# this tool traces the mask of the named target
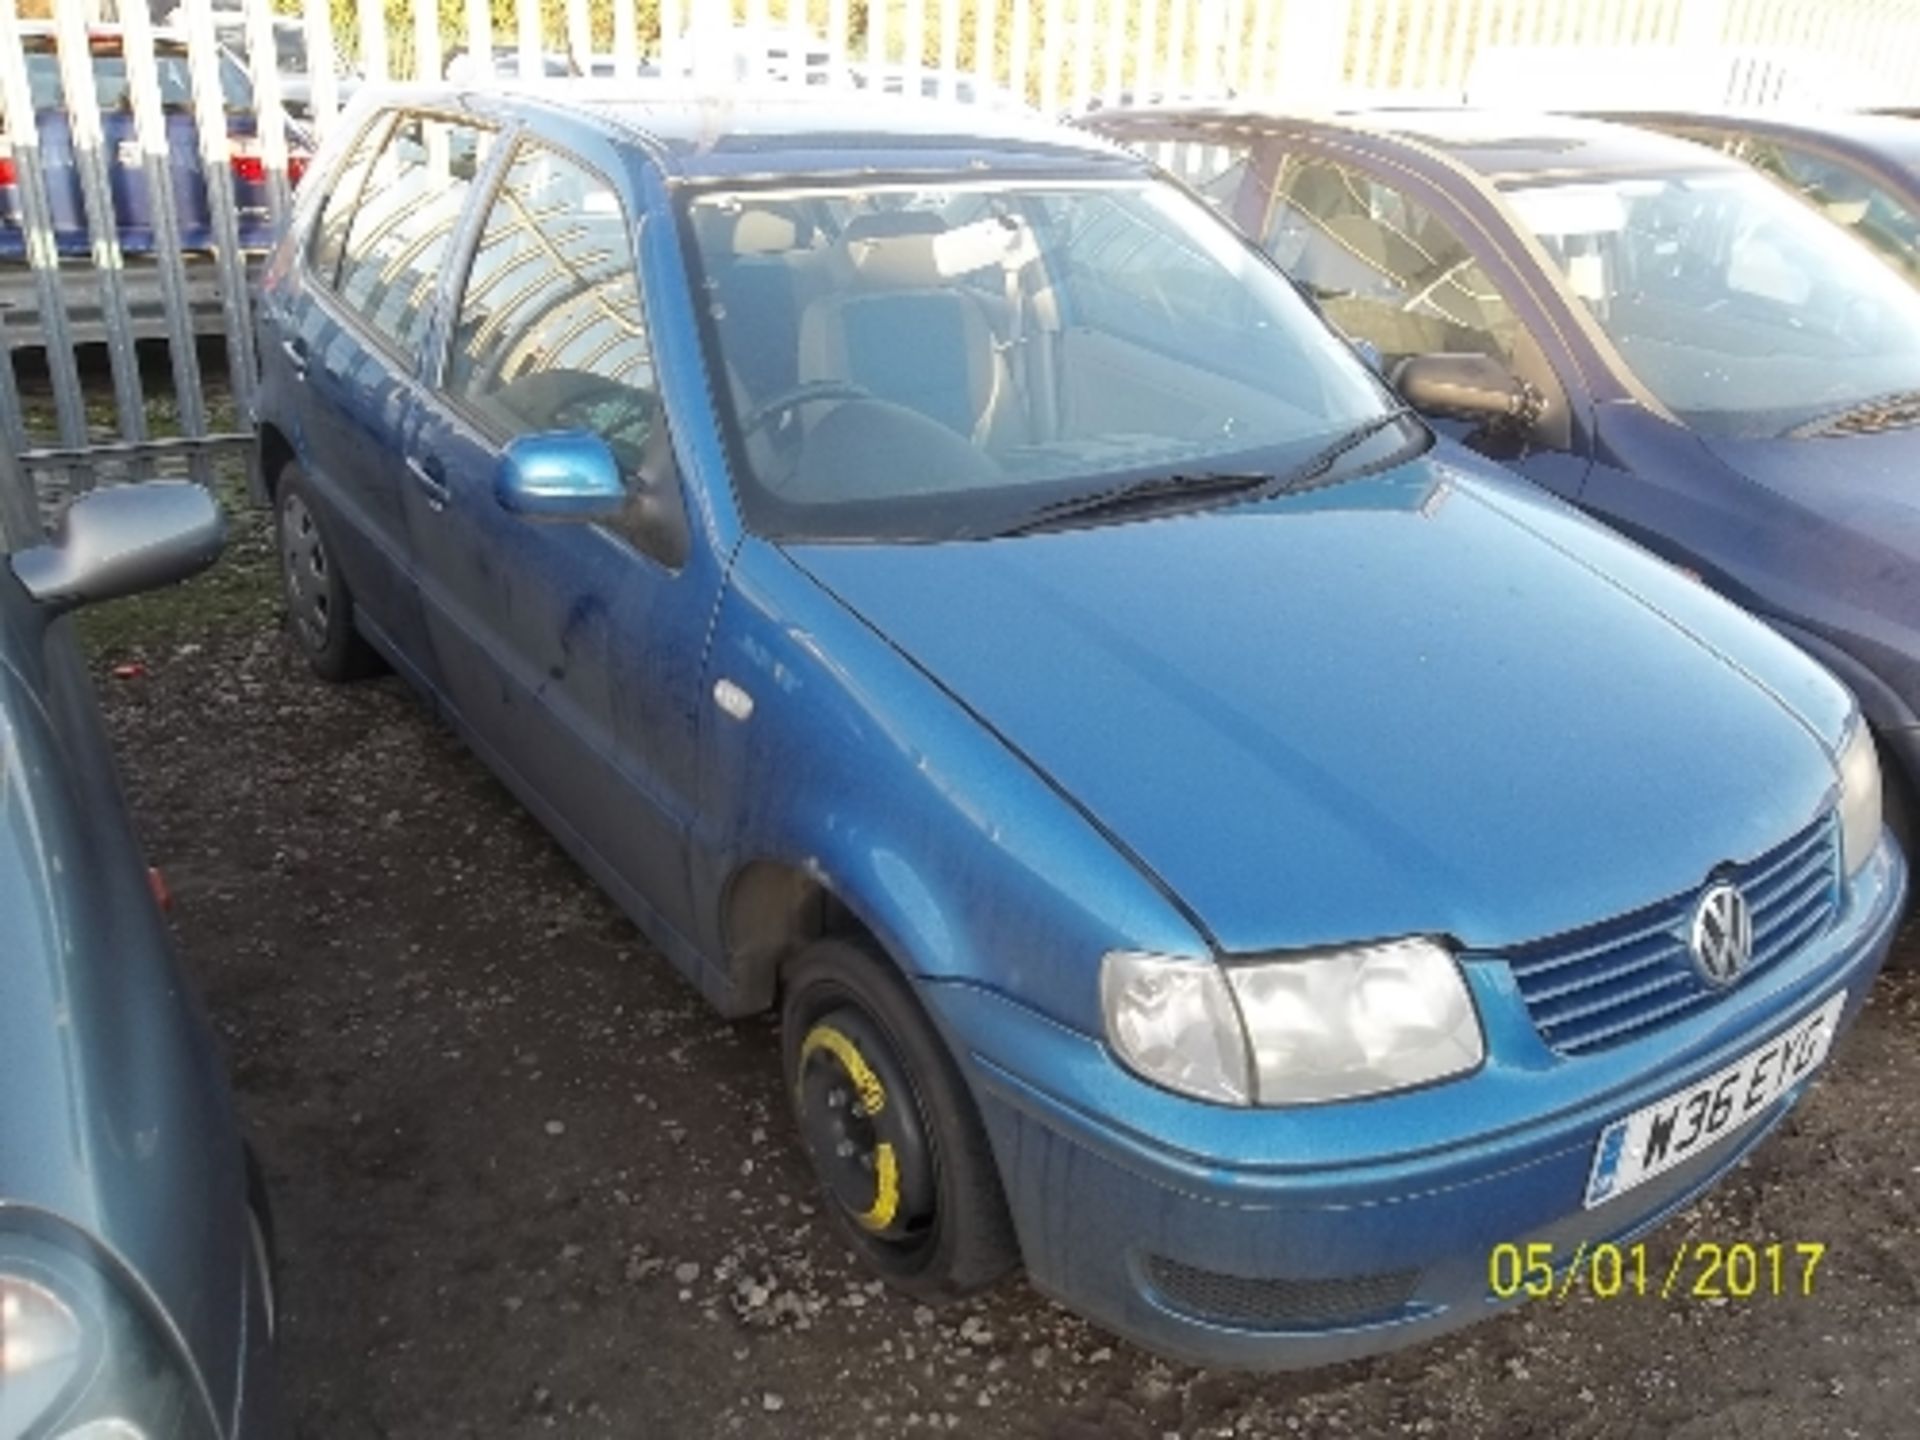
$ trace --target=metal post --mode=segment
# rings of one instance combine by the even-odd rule
[[[518,75],[523,80],[529,80],[544,74],[544,60],[541,52],[543,41],[542,17],[538,0],[522,0],[517,9],[518,47]]]
[[[926,0],[906,0],[905,50],[906,94],[917,97],[920,93],[921,78],[924,70],[924,53],[926,40],[925,19]]]
[[[79,180],[107,346],[120,435],[125,441],[136,444],[146,438],[145,412],[127,294],[125,267],[104,150],[105,140],[87,30],[78,7],[70,4],[55,6],[55,34],[75,170]]]
[[[37,542],[44,533],[37,497],[31,475],[20,463],[14,446],[0,447],[0,551],[19,549]],[[12,391],[11,363],[6,364],[6,388]]]
[[[250,301],[244,258],[240,249],[223,94],[219,81],[218,57],[210,0],[186,0],[185,10],[194,109],[202,169],[207,192],[229,359],[229,379],[237,412],[250,422],[256,372]]]
[[[1057,115],[1060,109],[1060,42],[1063,25],[1062,0],[1046,0],[1042,16],[1043,29],[1039,97],[1040,108],[1048,115]]]
[[[310,85],[310,120],[316,136],[323,137],[331,127],[338,111],[337,52],[328,0],[304,0],[304,29]]]
[[[961,0],[941,0],[940,31],[940,66],[939,93],[944,98],[952,98],[954,79],[959,69],[959,52]]]
[[[637,23],[633,0],[614,0],[613,15],[613,75],[623,81],[630,81],[637,77],[638,59]]]
[[[285,228],[290,210],[290,183],[288,172],[287,122],[282,98],[273,15],[266,0],[245,0],[245,32],[247,37],[248,65],[253,87],[256,137],[267,182],[269,209],[273,231],[277,235]]]
[[[27,257],[34,276],[43,340],[54,398],[58,430],[63,446],[83,446],[87,436],[87,423],[61,283],[60,265],[50,203],[41,161],[37,118],[32,102],[15,0],[0,0],[0,105],[11,119],[11,137]]]
[[[1157,49],[1157,22],[1160,0],[1139,0],[1137,21],[1138,29],[1136,53],[1131,90],[1135,103],[1150,102],[1155,96],[1159,71]]]
[[[831,75],[835,84],[847,83],[848,37],[850,14],[849,0],[830,0],[828,11],[827,46],[831,59]]]
[[[170,148],[154,60],[151,23],[143,6],[128,5],[123,23],[122,42],[129,83],[129,93],[153,219],[155,260],[158,269],[166,319],[169,353],[180,428],[187,437],[205,437],[209,429],[181,242],[176,201],[170,171]],[[204,483],[211,479],[211,467],[204,452],[196,451],[190,455],[190,474]]]
[[[1031,84],[1031,42],[1032,0],[1014,0],[1011,36],[1011,65],[1009,77],[1011,86],[1023,101],[1032,102],[1040,97]]]
[[[1093,86],[1093,66],[1095,51],[1092,18],[1093,0],[1075,0],[1073,26],[1071,80],[1069,106],[1076,114],[1086,110]]]
[[[389,78],[389,56],[385,16],[381,0],[358,0],[357,13],[361,70],[365,81],[370,84],[381,84]]]
[[[579,73],[590,75],[594,51],[591,28],[586,7],[586,0],[567,0],[564,15],[568,58]]]
[[[1273,92],[1286,96],[1290,105],[1312,107],[1333,102],[1344,85],[1343,66],[1348,29],[1348,0],[1320,0],[1314,4],[1287,3],[1280,14],[1277,63],[1272,80]],[[1360,35],[1362,45],[1378,42],[1364,32]]]

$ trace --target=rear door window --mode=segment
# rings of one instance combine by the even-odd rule
[[[394,123],[368,169],[347,223],[335,288],[343,302],[405,358],[416,357],[432,317],[433,302],[452,237],[494,138],[491,131],[468,122],[405,112]]]

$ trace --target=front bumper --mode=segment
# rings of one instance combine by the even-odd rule
[[[1197,1103],[1144,1084],[1113,1063],[1102,1044],[978,987],[935,985],[930,999],[965,1050],[1033,1284],[1145,1348],[1188,1362],[1272,1369],[1325,1365],[1405,1346],[1495,1313],[1487,1266],[1495,1245],[1546,1240],[1570,1258],[1579,1244],[1627,1239],[1657,1223],[1732,1168],[1798,1101],[1804,1081],[1742,1129],[1672,1170],[1589,1210],[1582,1205],[1595,1145],[1607,1123],[1719,1069],[1844,990],[1843,1032],[1858,1014],[1893,936],[1906,897],[1906,865],[1895,846],[1885,842],[1857,876],[1830,928],[1798,953],[1707,1008],[1648,1037],[1573,1059],[1543,1047],[1496,966],[1468,967],[1489,1033],[1489,1064],[1471,1077],[1389,1097],[1289,1110],[1235,1110]]]

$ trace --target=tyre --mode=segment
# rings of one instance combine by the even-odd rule
[[[304,473],[291,461],[281,471],[275,487],[276,535],[289,628],[316,675],[335,683],[363,677],[380,669],[378,655],[354,627],[354,600],[335,559]]]
[[[988,1285],[1018,1262],[1018,1248],[989,1145],[971,1095],[943,1041],[890,961],[867,943],[829,938],[809,946],[791,963],[785,975],[782,1048],[785,1078],[802,1142],[832,1209],[855,1252],[895,1288],[923,1300],[947,1300]]]
[[[1883,743],[1876,742],[1882,780],[1882,808],[1884,824],[1890,829],[1906,855],[1912,859],[1913,821],[1913,800],[1906,775]]]

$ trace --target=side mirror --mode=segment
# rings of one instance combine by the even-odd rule
[[[495,476],[495,500],[509,513],[531,520],[588,522],[618,519],[628,503],[627,483],[610,448],[602,438],[587,431],[573,430],[526,434],[507,444]]]
[[[1391,375],[1391,383],[1409,405],[1420,412],[1479,423],[1517,422],[1526,426],[1538,418],[1538,397],[1500,361],[1488,356],[1466,353],[1443,353],[1410,357],[1400,362]]]
[[[217,503],[202,485],[185,481],[152,481],[106,488],[82,495],[68,506],[49,541],[14,554],[11,563],[15,575],[33,600],[53,614],[177,582],[209,566],[222,550],[226,521]]]

